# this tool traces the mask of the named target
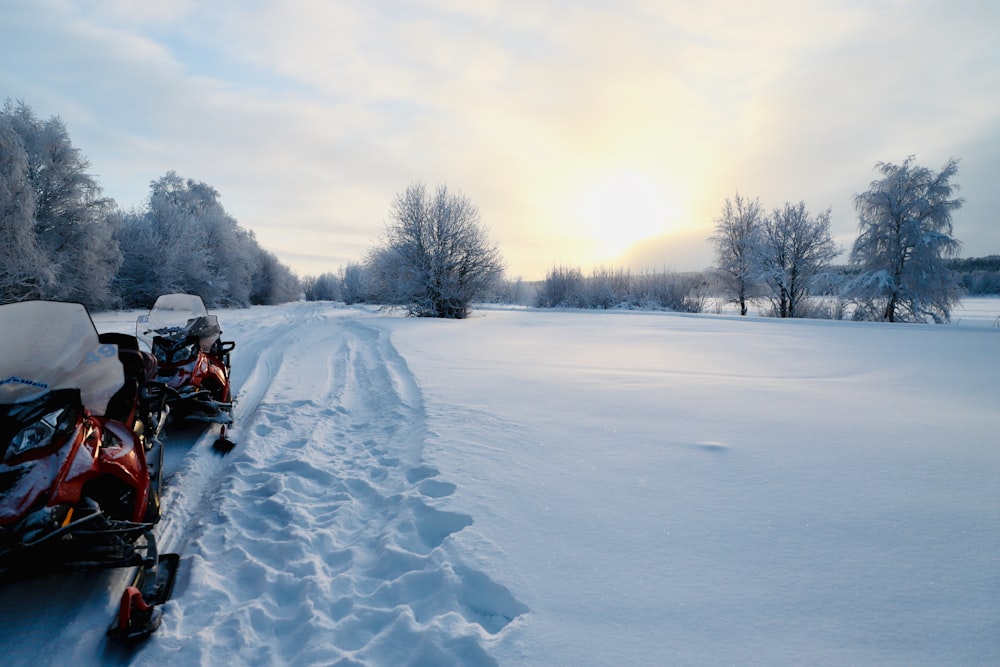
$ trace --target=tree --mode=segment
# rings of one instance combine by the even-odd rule
[[[161,287],[166,291],[195,293],[201,296],[209,308],[227,305],[245,306],[249,304],[249,283],[250,257],[239,252],[237,275],[230,275],[227,269],[237,265],[229,256],[236,243],[227,235],[236,232],[236,223],[225,211],[219,201],[219,193],[203,182],[183,178],[172,171],[151,184],[148,216],[158,241],[156,246],[160,254],[157,270]],[[234,285],[239,293],[235,298],[232,293]]]
[[[51,282],[51,275],[46,272],[47,263],[38,246],[34,232],[34,197],[28,175],[28,159],[19,135],[11,128],[7,117],[0,115],[0,303],[9,303],[40,296],[42,286]]]
[[[340,297],[340,293],[338,276],[330,271],[316,276],[308,276],[303,279],[303,290],[306,301],[337,301]]]
[[[252,231],[244,229],[223,208],[217,191],[205,183],[182,178],[172,171],[150,184],[150,196],[145,207],[123,215],[118,241],[124,251],[124,261],[115,278],[115,285],[125,307],[149,307],[159,294],[178,292],[194,293],[202,297],[208,307],[232,306],[243,307],[253,304],[274,304],[294,300],[302,293],[299,279],[271,253],[260,248]]]
[[[924,321],[928,317],[937,322],[948,321],[952,308],[961,295],[958,279],[946,262],[946,258],[956,256],[962,244],[953,237],[952,213],[962,207],[963,199],[952,197],[959,187],[950,182],[957,172],[958,163],[953,157],[936,173],[915,163],[915,158],[911,155],[901,165],[879,162],[875,168],[883,177],[872,182],[868,190],[854,196],[854,203],[859,219],[859,235],[852,248],[850,261],[861,273],[848,284],[846,294],[856,305],[855,318],[887,321]]]
[[[803,315],[802,308],[813,281],[840,252],[833,241],[830,230],[830,209],[825,210],[813,219],[806,210],[805,202],[796,204],[786,203],[783,208],[774,210],[762,223],[759,232],[756,261],[761,278],[771,290],[770,300],[775,314],[780,317],[794,317]]]
[[[32,192],[35,245],[44,257],[45,280],[39,283],[39,297],[77,301],[94,308],[110,305],[114,297],[109,287],[121,261],[121,252],[114,239],[117,222],[114,200],[103,197],[95,179],[87,173],[89,163],[78,149],[73,146],[65,126],[57,116],[41,122],[23,101],[16,104],[8,100],[1,111],[6,125],[18,135],[27,161],[27,180]]]
[[[581,270],[577,267],[557,266],[550,270],[536,293],[535,307],[552,308],[562,307],[575,308],[582,308],[586,306],[584,294],[585,290],[585,279]]]
[[[340,289],[340,295],[345,304],[350,305],[362,302],[365,298],[366,282],[366,276],[365,267],[361,264],[355,262],[351,262],[341,269],[338,274]]]
[[[764,211],[758,199],[751,200],[744,198],[737,192],[733,200],[727,198],[719,217],[715,219],[715,233],[710,239],[715,245],[718,262],[718,267],[723,275],[724,283],[734,301],[739,304],[741,316],[747,315],[747,303],[755,269],[755,249]]]
[[[298,299],[302,292],[302,285],[297,276],[272,253],[258,248],[251,282],[252,288],[250,295],[250,303],[262,305],[275,305],[292,301]]]
[[[472,301],[488,293],[504,273],[502,257],[496,246],[489,241],[477,208],[462,194],[449,192],[446,186],[439,185],[432,196],[428,194],[423,184],[413,184],[395,198],[383,239],[370,254],[366,262],[372,281],[374,296],[385,304],[405,307],[411,315],[459,319],[466,317]]]
[[[134,209],[123,214],[117,237],[118,243],[123,255],[123,261],[113,280],[112,288],[119,297],[121,306],[127,308],[150,308],[160,294],[176,291],[165,287],[161,282],[160,267],[165,250],[159,247],[160,241],[147,212],[139,209]]]

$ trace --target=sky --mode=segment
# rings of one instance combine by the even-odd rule
[[[394,197],[411,184],[443,185],[470,198],[505,258],[510,278],[541,279],[551,267],[625,267],[640,270],[699,270],[712,264],[711,228],[725,201],[737,194],[759,199],[766,211],[803,200],[812,214],[831,209],[835,241],[846,251],[858,233],[852,198],[877,178],[876,162],[901,163],[912,154],[920,165],[939,170],[951,156],[960,160],[956,182],[966,203],[954,216],[954,236],[963,243],[962,257],[1000,254],[1000,187],[1000,5],[989,0],[831,0],[827,1],[515,0],[216,0],[212,1],[4,0],[0,5],[0,99],[24,100],[40,118],[60,117],[104,192],[125,209],[143,205],[151,183],[170,171],[216,188],[227,211],[300,276],[324,273],[362,259],[382,236]]]

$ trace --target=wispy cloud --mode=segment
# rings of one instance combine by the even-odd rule
[[[724,198],[738,189],[773,206],[804,199],[815,211],[833,206],[836,231],[846,239],[855,231],[849,196],[867,186],[876,160],[900,161],[911,153],[932,167],[953,155],[964,158],[959,175],[968,203],[955,223],[969,254],[1000,252],[1000,234],[991,222],[1000,195],[980,185],[991,181],[1000,137],[1000,49],[995,38],[1000,12],[992,3],[912,1],[805,3],[601,1],[583,3],[428,0],[413,3],[304,0],[135,3],[122,0],[13,0],[0,7],[0,54],[9,65],[0,74],[1,94],[26,100],[41,115],[60,115],[107,192],[125,206],[143,201],[150,182],[171,169],[217,187],[226,207],[268,247],[302,272],[316,273],[359,258],[379,233],[392,197],[411,181],[444,182],[475,200],[515,272],[536,278],[554,263],[604,262],[598,240],[585,237],[570,202],[599,179],[640,171],[684,196],[681,219],[663,220],[664,232],[683,232],[686,241],[710,225]],[[693,265],[711,260],[708,243]],[[683,258],[666,256],[663,263],[678,266]]]

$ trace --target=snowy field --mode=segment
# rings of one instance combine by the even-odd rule
[[[318,302],[217,312],[226,338],[238,341],[232,359],[239,447],[223,458],[210,450],[211,433],[172,430],[160,542],[184,554],[178,584],[159,632],[133,653],[106,644],[104,639],[126,572],[50,577],[0,586],[3,665],[596,665],[1000,665],[1000,299],[975,299],[956,311],[954,326],[902,325],[659,313],[482,309],[465,321],[410,319]],[[100,331],[131,331],[137,312],[95,315]]]

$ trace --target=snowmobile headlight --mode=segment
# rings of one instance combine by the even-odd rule
[[[33,450],[49,446],[57,432],[62,429],[64,420],[60,419],[65,411],[60,408],[45,415],[18,431],[11,440],[7,453],[8,457],[16,457]]]

